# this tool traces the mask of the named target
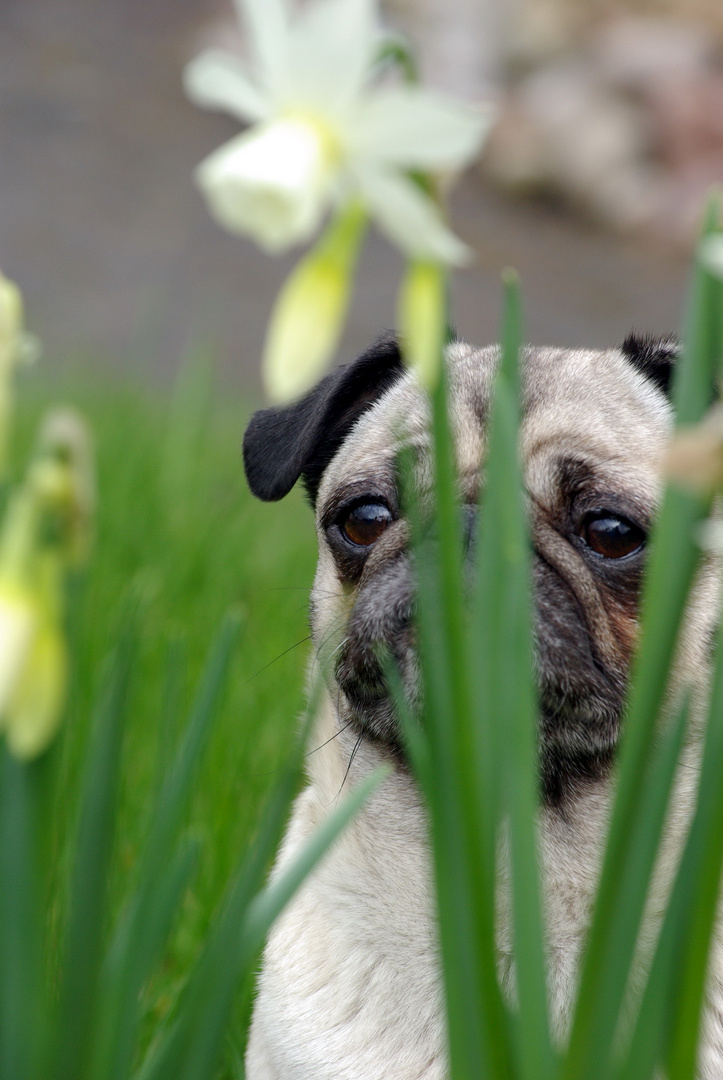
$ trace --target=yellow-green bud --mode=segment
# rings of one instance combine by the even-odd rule
[[[408,365],[416,374],[421,383],[431,392],[437,384],[441,369],[446,331],[446,279],[444,270],[437,262],[413,261],[408,266],[400,291],[398,302],[398,323],[402,341],[403,354]]]
[[[270,400],[281,404],[295,399],[312,387],[326,369],[339,341],[348,305],[352,277],[366,220],[363,210],[357,204],[347,208],[330,226],[315,248],[298,264],[287,280],[277,300],[269,324],[264,352],[263,369],[264,384]]]

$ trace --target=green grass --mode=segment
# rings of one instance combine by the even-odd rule
[[[130,891],[150,806],[215,633],[229,609],[240,615],[241,627],[222,704],[215,721],[188,816],[187,829],[200,841],[200,857],[160,973],[153,979],[147,995],[146,1039],[174,1000],[205,937],[213,913],[246,845],[259,826],[259,810],[276,779],[283,754],[292,741],[305,700],[305,670],[310,652],[306,608],[313,572],[315,545],[311,511],[296,492],[281,505],[263,506],[251,497],[244,480],[240,446],[250,406],[241,393],[213,392],[205,364],[189,365],[172,391],[164,392],[118,378],[103,380],[89,372],[49,381],[41,368],[25,377],[21,389],[15,440],[18,466],[26,459],[37,420],[46,406],[62,401],[75,405],[87,419],[96,441],[98,488],[96,539],[89,567],[74,585],[70,615],[72,650],[72,691],[62,734],[54,750],[59,768],[53,815],[57,822],[51,870],[56,886],[68,858],[66,842],[72,833],[76,791],[91,713],[104,663],[129,602],[138,605],[138,636],[120,776],[120,806],[111,883],[111,910],[118,913]]]

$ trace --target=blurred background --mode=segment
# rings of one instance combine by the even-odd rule
[[[430,83],[470,97],[496,99],[501,115],[483,160],[456,189],[451,203],[455,226],[477,251],[476,266],[459,274],[454,293],[455,320],[461,335],[481,345],[497,336],[500,270],[511,264],[522,273],[528,338],[536,343],[614,345],[632,328],[666,333],[680,326],[688,259],[704,192],[723,174],[723,4],[712,0],[386,0],[386,17],[417,42]],[[270,261],[248,242],[225,235],[210,219],[192,182],[192,170],[205,154],[238,131],[235,121],[194,109],[184,98],[179,77],[184,63],[208,43],[243,47],[228,0],[0,0],[0,267],[24,289],[30,325],[43,340],[46,363],[90,362],[98,371],[133,370],[165,381],[189,350],[210,350],[221,377],[257,396],[260,347],[270,306],[293,259]],[[373,236],[365,251],[341,359],[353,354],[392,322],[400,261],[381,239]]]

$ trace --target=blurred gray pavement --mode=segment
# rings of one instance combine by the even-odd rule
[[[275,294],[294,257],[271,261],[247,242],[225,235],[210,219],[192,182],[192,168],[211,150],[239,130],[233,120],[196,110],[185,101],[180,84],[181,67],[195,51],[204,22],[225,8],[208,0],[0,0],[0,267],[24,290],[30,326],[42,337],[47,362],[89,360],[105,369],[128,366],[165,377],[194,346],[211,347],[223,376],[254,390],[264,326]],[[495,339],[500,296],[499,274],[509,264],[519,269],[524,286],[527,338],[535,343],[608,345],[618,343],[631,328],[667,332],[679,326],[686,275],[685,260],[665,251],[608,236],[551,208],[513,203],[486,188],[471,174],[456,191],[452,204],[455,226],[479,253],[475,267],[458,275],[454,295],[456,325],[461,335],[479,344]],[[394,321],[394,300],[402,261],[375,235],[365,249],[342,357],[351,355]]]

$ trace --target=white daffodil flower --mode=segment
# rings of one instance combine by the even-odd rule
[[[470,251],[445,225],[436,203],[409,178],[409,171],[447,172],[465,167],[476,157],[490,124],[490,111],[462,105],[432,91],[414,87],[383,87],[370,85],[379,35],[375,0],[314,0],[291,18],[285,0],[237,0],[238,15],[249,30],[256,63],[252,73],[237,58],[217,51],[207,52],[192,61],[185,71],[185,88],[191,100],[202,107],[223,110],[256,126],[209,156],[197,170],[197,179],[217,220],[230,230],[250,236],[264,249],[276,252],[311,239],[328,211],[356,199],[383,232],[412,259],[462,264]]]

